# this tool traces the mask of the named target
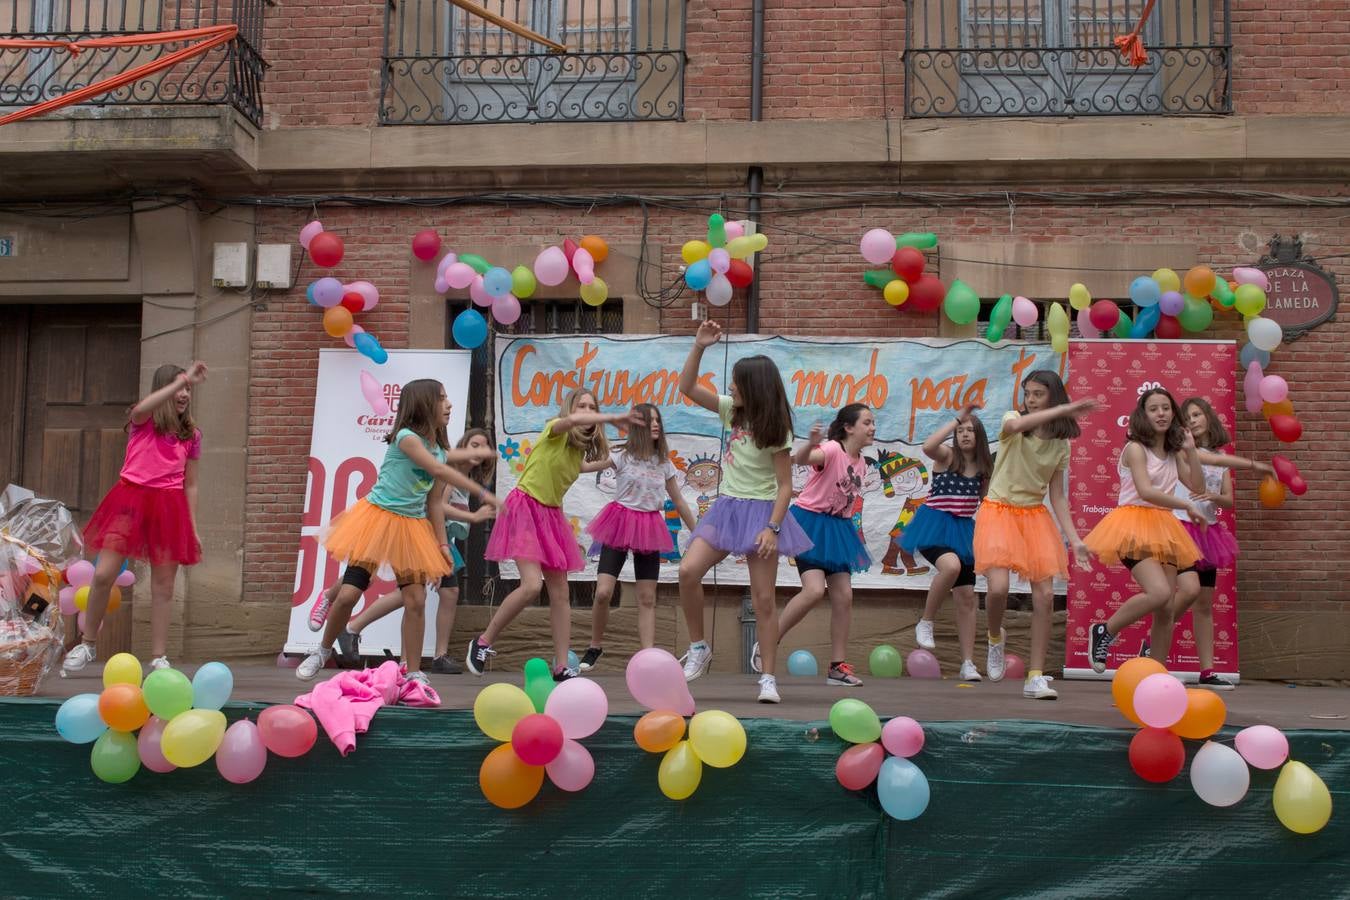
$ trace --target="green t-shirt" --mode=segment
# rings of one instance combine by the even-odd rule
[[[376,484],[365,498],[372,504],[391,513],[412,518],[427,518],[427,496],[436,482],[432,475],[416,465],[400,448],[399,443],[408,436],[416,437],[438,462],[444,462],[446,456],[445,451],[433,442],[429,442],[409,429],[402,429],[397,434],[393,443],[389,445],[381,465]]]
[[[729,431],[723,454],[721,494],[737,498],[760,500],[774,500],[777,496],[778,488],[773,459],[775,453],[791,449],[791,434],[787,435],[782,445],[773,445],[762,449],[757,446],[749,432],[731,425],[733,402],[731,396],[721,395],[719,399],[719,415],[723,424]]]
[[[567,431],[554,434],[553,425],[559,420],[555,419],[548,422],[526,460],[517,487],[545,506],[560,507],[567,491],[578,478],[583,460],[583,452],[569,443]]]

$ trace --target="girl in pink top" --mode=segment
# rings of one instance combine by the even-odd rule
[[[129,436],[119,481],[102,500],[84,531],[86,548],[98,553],[95,572],[88,594],[83,641],[68,653],[63,663],[63,674],[81,671],[95,659],[95,642],[107,609],[111,589],[127,558],[141,559],[151,565],[151,668],[158,669],[170,667],[166,655],[174,584],[179,566],[197,564],[201,555],[195,520],[197,492],[197,463],[201,450],[201,436],[189,411],[193,386],[206,380],[207,366],[195,361],[187,370],[172,364],[160,365],[152,377],[152,392],[129,410]]]

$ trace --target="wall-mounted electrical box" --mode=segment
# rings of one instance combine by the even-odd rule
[[[291,287],[291,256],[292,248],[290,244],[260,244],[257,248],[256,271],[256,286],[261,289],[286,289]]]
[[[214,247],[212,284],[217,287],[243,288],[249,284],[249,244],[242,242],[237,243],[216,243]]]

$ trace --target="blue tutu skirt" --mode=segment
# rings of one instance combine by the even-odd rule
[[[866,548],[860,539],[851,517],[844,517],[815,512],[795,505],[790,508],[790,518],[794,518],[814,545],[809,551],[796,555],[798,566],[806,565],[819,567],[827,572],[864,572],[871,566],[871,560]]]
[[[736,555],[749,555],[757,552],[756,539],[769,523],[774,504],[772,500],[758,500],[721,496],[716,499],[698,523],[692,534],[693,539],[701,539],[717,550]],[[811,549],[812,543],[795,519],[789,514],[782,523],[777,542],[777,551],[781,556],[795,557]]]
[[[926,547],[945,547],[955,551],[963,563],[970,565],[974,564],[973,539],[975,526],[973,517],[956,516],[948,512],[923,505],[917,511],[902,533],[900,543],[902,549],[911,553],[919,552]]]

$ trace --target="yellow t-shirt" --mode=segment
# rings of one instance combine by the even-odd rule
[[[792,436],[787,434],[783,443],[759,449],[748,431],[732,426],[733,402],[731,396],[721,395],[719,399],[719,416],[728,433],[723,453],[723,474],[720,489],[721,494],[737,498],[759,500],[776,500],[778,488],[774,460],[775,453],[792,449]]]
[[[545,506],[560,507],[567,491],[578,478],[583,460],[583,452],[569,443],[567,431],[554,434],[553,425],[559,420],[555,419],[548,422],[526,460],[517,487]]]
[[[1068,439],[1043,439],[1030,432],[1014,433],[1006,429],[1007,423],[1021,415],[1016,410],[1007,412],[1002,419],[998,450],[986,499],[1023,507],[1031,507],[1043,505],[1051,478],[1062,478],[1067,468],[1070,452]]]

